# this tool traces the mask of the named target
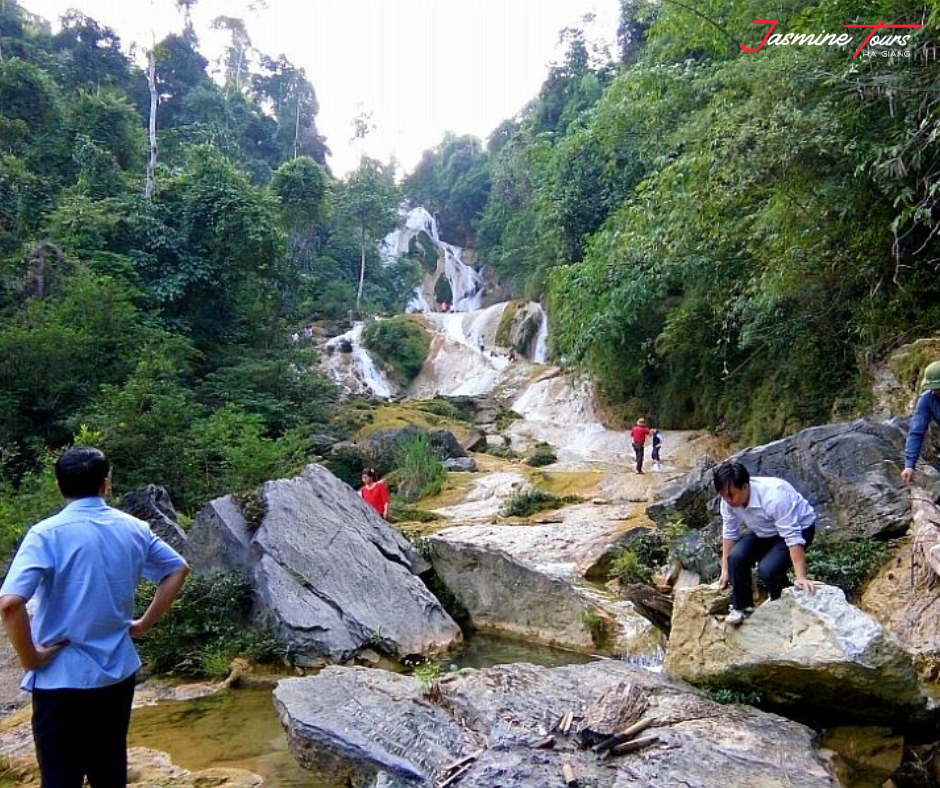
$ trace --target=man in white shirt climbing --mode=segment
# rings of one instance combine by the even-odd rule
[[[721,575],[719,581],[719,590],[731,585],[731,610],[726,618],[728,624],[738,626],[753,611],[754,597],[751,573],[753,565],[757,564],[759,577],[768,590],[771,600],[778,599],[785,587],[789,586],[788,570],[792,567],[795,573],[794,586],[809,593],[814,593],[814,583],[808,578],[805,554],[815,535],[815,510],[788,481],[771,477],[751,477],[746,467],[738,462],[726,462],[715,470],[713,478],[715,487],[721,498],[720,509],[723,523]]]

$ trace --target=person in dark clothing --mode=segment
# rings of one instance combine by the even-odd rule
[[[919,458],[926,434],[931,421],[940,425],[940,362],[933,362],[926,367],[921,388],[922,393],[917,400],[912,417],[904,452],[904,458],[905,466],[901,474],[902,481],[907,484],[912,481],[917,462]]]
[[[660,452],[663,440],[660,432],[656,429],[654,429],[651,436],[651,458],[654,464],[654,470],[659,471],[661,467],[661,461]]]

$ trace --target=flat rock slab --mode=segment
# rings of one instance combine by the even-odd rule
[[[779,788],[839,786],[813,748],[814,731],[780,717],[741,705],[720,706],[679,681],[616,662],[608,661],[549,669],[521,663],[450,675],[431,688],[415,678],[367,669],[331,667],[310,678],[281,680],[273,695],[297,761],[321,777],[364,788],[439,787],[457,762],[470,757],[468,769],[457,784],[463,788],[542,788],[563,785],[563,764],[570,764],[582,788],[624,788],[641,785],[672,785]],[[643,734],[659,740],[641,751],[610,759],[578,746],[580,728],[606,696],[626,690],[646,696],[641,718],[650,722]],[[554,749],[534,749],[533,745],[550,733],[558,718],[570,710],[574,721],[567,736],[556,731]]]

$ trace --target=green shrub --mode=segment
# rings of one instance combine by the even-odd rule
[[[425,496],[437,494],[441,490],[445,476],[444,467],[434,450],[426,433],[418,433],[405,435],[395,447],[395,469],[390,476],[396,486],[398,494],[404,502],[413,502]]]
[[[553,447],[550,444],[541,442],[536,444],[532,451],[525,461],[527,465],[534,467],[540,467],[555,463],[558,459]]]
[[[406,385],[418,374],[428,354],[431,341],[431,335],[415,322],[405,317],[400,316],[391,319],[370,322],[363,334],[363,344],[388,371],[392,378],[401,385]]]
[[[487,445],[485,452],[486,453],[499,458],[510,460],[518,458],[519,455],[507,445]]]
[[[816,542],[806,552],[807,568],[811,578],[841,588],[849,598],[856,596],[884,562],[888,547],[882,542],[869,539],[856,541]]]
[[[10,557],[15,546],[20,538],[31,525],[54,514],[64,506],[65,502],[55,485],[54,464],[58,455],[49,451],[43,458],[41,467],[22,476],[16,485],[5,472],[5,468],[0,465],[0,564]]]
[[[624,585],[639,583],[647,584],[651,582],[654,570],[651,566],[644,564],[632,549],[618,550],[611,563],[610,576]]]
[[[273,636],[248,625],[253,599],[253,592],[249,581],[238,573],[191,576],[175,603],[160,622],[136,645],[141,656],[157,673],[179,673],[217,677],[224,667],[225,675],[233,657],[242,653],[255,662],[283,660],[287,651]],[[141,615],[154,596],[155,586],[146,582],[137,589],[135,615]]]
[[[555,495],[541,490],[531,490],[508,497],[500,509],[500,514],[507,517],[524,517],[542,510],[557,509],[564,505],[565,500]]]

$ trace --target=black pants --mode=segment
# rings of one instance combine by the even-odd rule
[[[790,585],[787,573],[792,564],[788,548],[783,538],[779,536],[761,538],[750,532],[746,532],[733,547],[728,558],[729,575],[732,588],[731,599],[733,608],[739,610],[753,606],[754,598],[751,571],[755,563],[758,565],[758,576],[767,588],[771,599],[779,599],[783,589]],[[805,541],[804,549],[808,548],[812,542],[815,534],[815,525],[802,530],[802,534]]]
[[[633,448],[635,453],[636,461],[636,468],[638,473],[642,472],[642,468],[644,459],[644,444],[640,444],[634,443]]]
[[[120,683],[101,688],[77,689],[34,690],[32,700],[33,709],[32,724],[37,756],[42,776],[42,788],[81,788],[86,775],[93,788],[124,788],[127,784],[127,735],[136,678],[132,676]]]

